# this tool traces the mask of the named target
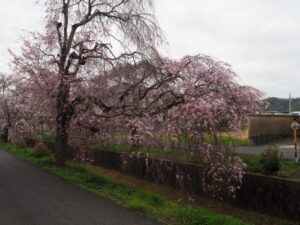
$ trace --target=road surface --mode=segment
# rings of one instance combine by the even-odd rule
[[[294,149],[293,140],[291,139],[284,139],[276,141],[275,141],[269,144],[274,144],[278,145],[280,152],[282,152],[283,156],[283,158],[292,159],[294,159]],[[265,149],[267,149],[269,145],[262,145],[260,146],[249,146],[237,147],[236,150],[239,154],[252,155],[259,155],[265,151]],[[298,143],[298,156],[300,159],[300,153],[299,146],[300,148],[300,143]]]
[[[90,193],[68,183],[62,179],[24,161],[3,150],[0,150],[0,225],[159,225],[159,223],[154,222],[135,212],[121,207],[108,200],[102,198],[92,193]]]

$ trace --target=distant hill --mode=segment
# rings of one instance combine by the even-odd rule
[[[267,109],[267,111],[281,111],[288,112],[289,110],[289,99],[281,98],[271,97],[264,100],[269,103],[269,105]],[[292,110],[295,111],[300,111],[300,98],[293,98],[292,101]]]

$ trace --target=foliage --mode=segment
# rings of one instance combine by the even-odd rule
[[[195,140],[203,141],[204,137],[210,135],[214,135],[220,131],[231,131],[240,128],[244,116],[249,113],[259,110],[262,105],[259,100],[262,95],[262,93],[250,87],[242,86],[237,83],[235,79],[236,75],[226,63],[220,62],[204,56],[195,56],[182,59],[175,68],[179,71],[182,76],[178,86],[181,91],[185,93],[185,101],[178,109],[168,111],[167,123],[168,131],[179,136],[191,137]],[[188,65],[181,67],[179,66],[185,61],[189,61]]]
[[[15,138],[13,142],[16,146],[23,148],[24,148],[28,147],[26,146],[26,142],[24,138],[25,137],[19,136]]]
[[[240,158],[237,154],[228,149],[220,149],[208,150],[206,155],[204,155],[206,165],[208,168],[205,172],[202,182],[202,186],[205,192],[213,198],[221,201],[231,199],[236,197],[236,192],[240,187],[242,183],[244,174],[245,174],[244,169],[246,165]]]
[[[42,134],[41,135],[43,140],[50,141],[50,142],[54,142],[55,140],[55,136],[49,133],[44,133]]]
[[[44,144],[42,143],[38,143],[34,146],[33,151],[34,155],[38,157],[49,156],[51,154],[51,150]]]
[[[142,143],[146,141],[147,136],[152,137],[152,130],[151,126],[144,124],[144,122],[142,120],[138,119],[132,119],[134,120],[129,120],[127,126],[129,130],[130,134],[128,140],[129,138],[129,143],[133,145],[134,147],[138,147],[142,145]]]
[[[271,145],[266,149],[264,153],[262,153],[260,162],[262,167],[263,172],[266,174],[274,174],[278,172],[280,170],[281,166],[280,161],[282,158],[282,154],[279,150],[278,146],[276,145]]]
[[[80,166],[73,163],[68,163],[63,167],[58,168],[53,166],[53,157],[49,156],[43,157],[36,157],[31,149],[21,149],[6,143],[0,143],[1,147],[20,157],[53,173],[63,178],[69,182],[87,190],[95,193],[111,200],[128,208],[134,209],[155,219],[169,224],[184,225],[193,225],[197,224],[214,225],[250,225],[250,224],[229,216],[220,215],[194,206],[181,205],[168,201],[161,197],[148,192],[121,184],[103,177]]]

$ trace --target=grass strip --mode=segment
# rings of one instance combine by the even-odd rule
[[[172,225],[251,225],[251,224],[230,216],[222,215],[194,206],[178,204],[167,200],[159,196],[143,190],[131,187],[125,185],[103,177],[98,174],[72,162],[69,162],[63,167],[58,168],[53,166],[53,156],[37,157],[32,149],[26,148],[21,148],[5,143],[0,143],[0,147],[21,158],[31,163],[49,171],[71,183],[91,192],[95,193],[103,197],[111,200],[127,208],[137,211],[150,217],[151,218],[164,223]]]
[[[284,178],[299,179],[300,179],[300,163],[295,163],[295,161],[291,159],[281,159],[280,162],[280,171],[277,172],[279,173],[273,174],[273,175]],[[264,171],[260,162],[262,158],[261,154],[257,156],[249,155],[240,155],[240,158],[246,163],[247,167],[247,171],[255,173],[259,173],[263,174],[265,172]]]
[[[248,138],[244,138],[235,136],[225,135],[221,135],[217,137],[217,140],[209,136],[206,136],[204,139],[205,142],[209,144],[215,144],[227,146],[233,146],[231,145],[238,146],[250,146]]]

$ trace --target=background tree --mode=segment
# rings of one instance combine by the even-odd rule
[[[10,89],[13,83],[12,77],[6,74],[2,73],[0,73],[0,86],[1,90],[0,99],[0,106],[1,106],[0,110],[1,130],[1,139],[6,142],[8,142],[9,134],[9,130],[12,126],[13,115],[11,106],[12,106],[11,96]]]

